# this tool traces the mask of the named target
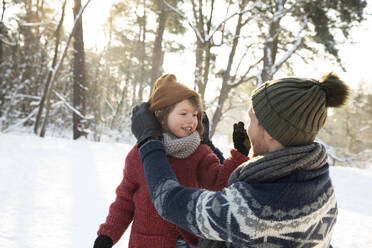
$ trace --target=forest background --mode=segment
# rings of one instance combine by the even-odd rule
[[[263,0],[259,1],[235,0],[218,1],[212,0],[112,0],[108,1],[82,0],[1,0],[0,9],[0,132],[7,133],[20,130],[43,137],[48,136],[64,137],[76,139],[83,137],[96,141],[122,141],[131,139],[130,124],[131,109],[134,105],[147,100],[156,78],[165,73],[174,73],[180,82],[198,91],[202,97],[211,123],[211,136],[218,134],[230,136],[233,123],[241,120],[245,121],[251,91],[265,81],[286,76],[317,78],[332,70],[341,76],[352,88],[352,94],[345,108],[330,111],[326,125],[321,131],[319,140],[328,146],[329,155],[333,164],[348,165],[362,165],[371,161],[372,149],[372,82],[368,74],[372,52],[368,41],[371,36],[371,5],[362,0]]]

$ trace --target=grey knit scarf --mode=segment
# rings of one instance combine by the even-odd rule
[[[179,159],[184,159],[188,157],[195,152],[200,144],[201,139],[200,138],[199,133],[196,131],[190,135],[186,137],[182,138],[179,138],[171,134],[167,133],[163,133],[164,140],[163,144],[164,143],[166,154]]]
[[[313,143],[306,146],[292,147],[286,148],[266,154],[263,156],[256,157],[243,164],[233,171],[229,178],[228,185],[232,184],[239,181],[243,181],[249,183],[269,183],[286,176],[296,170],[313,170],[321,168],[326,164],[327,158],[325,147],[318,143]],[[200,239],[198,246],[200,248],[220,248],[227,247],[226,243],[222,241],[217,241],[204,239]]]

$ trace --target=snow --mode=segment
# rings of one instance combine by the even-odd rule
[[[35,136],[22,134],[0,134],[0,246],[8,248],[35,248],[52,247],[56,248],[75,247],[93,247],[94,242],[99,224],[104,221],[110,204],[115,196],[115,188],[120,183],[125,156],[134,144],[106,143],[99,143],[83,140],[76,141],[58,138],[40,138]],[[372,247],[372,237],[370,233],[372,229],[372,168],[363,169],[339,167],[331,167],[331,176],[334,183],[339,207],[339,215],[332,242],[334,248]],[[129,232],[127,231],[115,247],[127,247]]]

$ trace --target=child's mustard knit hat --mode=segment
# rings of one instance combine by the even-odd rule
[[[189,98],[193,96],[200,98],[200,95],[195,91],[190,89],[176,80],[176,76],[172,74],[166,74],[157,79],[155,83],[153,91],[148,101],[150,105],[150,111],[155,111],[171,105]]]

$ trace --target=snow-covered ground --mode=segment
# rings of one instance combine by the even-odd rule
[[[82,140],[78,141],[56,138],[40,138],[30,135],[0,134],[0,247],[9,248],[63,248],[92,247],[96,236],[97,227],[105,220],[109,205],[115,196],[115,189],[121,179],[124,159],[133,144],[105,143],[98,143]],[[335,248],[365,248],[372,247],[372,169],[363,169],[336,167],[331,167],[331,174],[335,187],[339,208],[339,215],[332,243]],[[127,247],[129,233],[127,231],[115,247]]]

